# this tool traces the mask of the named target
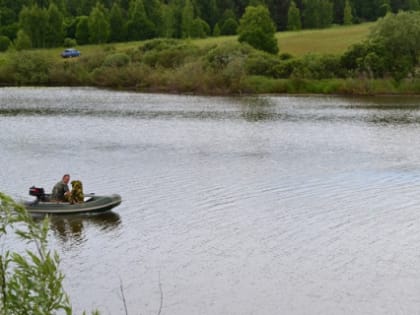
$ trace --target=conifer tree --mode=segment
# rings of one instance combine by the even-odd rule
[[[111,42],[115,42],[122,41],[126,40],[126,34],[125,25],[124,21],[123,14],[121,7],[115,2],[112,6],[110,13],[109,19],[110,25],[110,34],[109,38]]]
[[[127,24],[127,34],[129,40],[143,40],[153,38],[156,34],[155,28],[153,24],[147,17],[143,1],[141,0],[133,0],[130,4],[130,16],[129,20]]]

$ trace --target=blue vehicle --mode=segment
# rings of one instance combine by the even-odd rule
[[[79,50],[72,48],[67,48],[69,49],[65,49],[61,54],[62,57],[64,58],[68,58],[77,57],[81,55],[81,52]]]

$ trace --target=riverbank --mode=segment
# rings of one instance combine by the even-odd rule
[[[374,79],[368,74],[355,74],[345,68],[343,57],[350,46],[364,39],[367,35],[372,24],[354,25],[323,30],[278,33],[281,55],[273,55],[259,51],[248,45],[238,43],[235,36],[194,40],[156,39],[143,42],[137,42],[81,47],[82,56],[77,58],[63,59],[59,57],[60,49],[32,50],[0,54],[0,86],[87,86],[144,92],[187,93],[210,95],[289,93],[294,94],[306,93],[323,94],[368,95],[395,94],[418,94],[420,90],[420,81],[416,79],[396,81],[392,78]]]

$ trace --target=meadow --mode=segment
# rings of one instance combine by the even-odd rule
[[[363,41],[369,33],[371,28],[375,23],[364,23],[360,24],[347,26],[336,26],[326,29],[307,30],[279,32],[276,35],[281,53],[291,54],[293,56],[300,57],[308,53],[327,54],[342,54],[352,45]],[[111,43],[99,45],[89,45],[77,46],[82,52],[84,56],[94,55],[100,50],[106,50],[111,48],[117,51],[122,52],[133,49],[137,49],[144,42],[140,41],[131,41],[133,42],[115,43]],[[210,47],[224,43],[233,43],[237,41],[237,36],[221,36],[217,37],[210,37],[202,39],[191,39],[186,41],[200,48]],[[60,47],[61,48],[39,49],[45,55],[52,58],[60,58],[60,52],[64,49]]]

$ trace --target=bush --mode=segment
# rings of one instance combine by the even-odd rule
[[[145,52],[155,50],[159,51],[167,49],[169,49],[175,46],[180,45],[183,41],[176,39],[152,39],[144,42],[139,48],[140,52]]]
[[[276,77],[276,73],[275,69],[281,62],[278,56],[258,51],[250,55],[247,59],[245,63],[245,67],[248,74],[253,75],[260,75],[267,76]]]
[[[7,248],[7,244],[3,244],[0,256],[0,277],[1,281],[0,300],[1,304],[0,309],[1,314],[15,315],[20,314],[55,314],[58,310],[70,315],[72,311],[68,296],[64,291],[62,284],[64,277],[58,268],[59,262],[59,255],[47,249],[47,240],[49,229],[48,217],[40,224],[33,221],[24,208],[0,192],[0,235],[4,235],[10,232],[14,232],[18,239],[26,244],[26,254],[22,255]]]
[[[64,39],[63,47],[64,46],[66,48],[74,47],[77,46],[77,42],[76,39],[70,38],[68,38],[68,37]]]
[[[199,18],[195,18],[197,19],[194,19],[191,32],[191,37],[194,38],[204,38],[210,35],[211,30],[210,27],[207,22]]]
[[[222,25],[220,32],[221,35],[235,35],[237,34],[237,30],[239,25],[237,21],[236,20],[232,18],[228,18]]]
[[[183,41],[175,40],[166,40],[159,39],[146,42],[140,49],[143,51],[143,55],[141,61],[150,66],[155,67],[171,68],[175,68],[183,64],[190,57],[196,56],[198,51],[197,47],[187,43]]]
[[[7,51],[7,50],[9,47],[11,43],[10,39],[8,37],[4,36],[0,36],[0,52],[2,52]]]
[[[235,60],[240,59],[244,59],[248,57],[252,51],[256,51],[252,47],[246,44],[224,42],[219,45],[215,46],[209,50],[205,57],[205,63],[207,67],[213,70],[218,71],[226,68],[229,64]]]
[[[48,58],[43,54],[39,52],[29,51],[15,52],[10,58],[10,62],[9,66],[14,79],[15,83],[21,85],[40,85],[45,84],[49,81],[50,62]]]
[[[104,61],[103,66],[108,67],[122,67],[128,65],[130,62],[130,58],[127,54],[123,53],[115,53],[117,54],[113,54],[106,57]]]
[[[16,49],[16,50],[20,51],[21,50],[29,49],[32,47],[32,43],[30,38],[23,30],[19,30],[17,34],[17,38],[15,40],[14,45]]]

